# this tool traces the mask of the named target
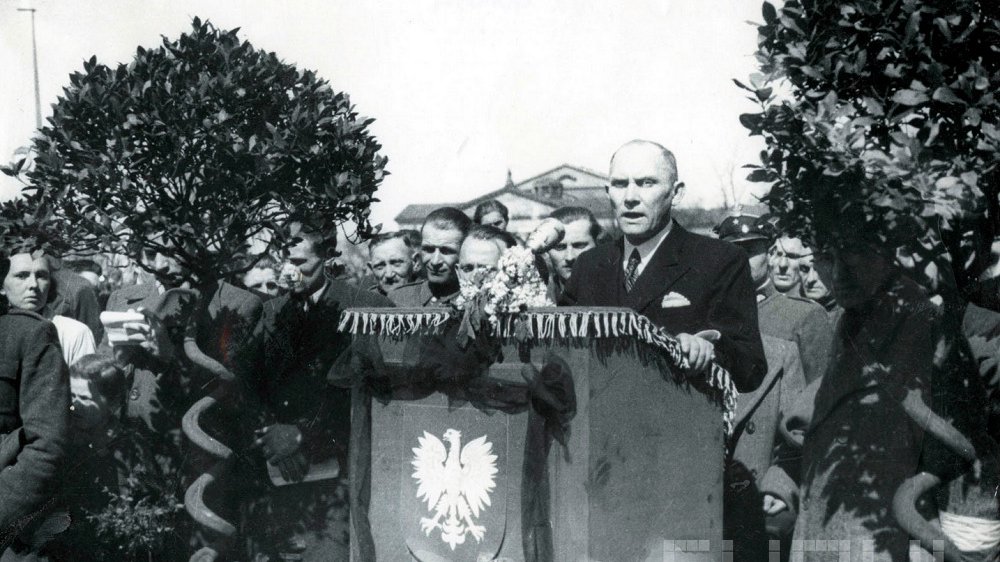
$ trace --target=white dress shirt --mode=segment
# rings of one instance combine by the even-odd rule
[[[673,221],[671,220],[666,227],[661,230],[658,234],[637,246],[632,244],[627,239],[624,239],[624,247],[622,267],[624,271],[627,271],[629,257],[631,256],[633,249],[638,249],[640,258],[640,262],[636,272],[636,280],[640,276],[663,241],[667,236],[671,230]]]

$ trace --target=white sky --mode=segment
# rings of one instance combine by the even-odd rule
[[[685,206],[721,204],[720,184],[733,176],[746,204],[754,202],[740,164],[756,161],[760,139],[749,139],[737,116],[754,108],[731,82],[731,78],[745,79],[754,69],[755,30],[747,21],[760,21],[759,3],[742,0],[533,0],[251,1],[139,0],[0,0],[0,161],[9,162],[16,148],[28,144],[34,127],[30,16],[18,7],[35,7],[43,120],[69,77],[92,54],[105,64],[129,61],[137,46],[158,47],[161,34],[175,39],[196,15],[223,28],[241,27],[241,37],[303,68],[314,69],[337,89],[348,93],[361,114],[377,118],[372,128],[389,158],[389,175],[381,188],[373,219],[391,226],[394,215],[409,203],[462,201],[502,187],[509,167],[516,182],[566,162],[606,172],[608,158],[617,146],[636,137],[658,141],[674,151],[688,191]],[[14,196],[20,184],[0,177],[0,200]]]

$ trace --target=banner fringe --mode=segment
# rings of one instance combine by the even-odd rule
[[[663,351],[673,366],[682,369],[689,367],[675,338],[644,316],[631,311],[615,309],[603,310],[561,310],[532,310],[519,315],[505,315],[491,325],[492,335],[505,339],[514,338],[518,325],[523,325],[529,337],[542,340],[562,338],[596,338],[627,337],[640,340]],[[393,311],[389,309],[348,309],[341,314],[337,331],[358,335],[388,335],[395,337],[433,333],[455,316],[450,309],[416,312]],[[706,377],[707,384],[719,392],[723,408],[723,422],[727,434],[731,434],[738,393],[728,371],[714,362]]]

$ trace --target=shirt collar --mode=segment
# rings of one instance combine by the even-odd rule
[[[631,244],[627,239],[623,239],[624,243],[623,268],[627,268],[627,262],[632,253],[633,249],[637,249],[640,257],[640,263],[638,273],[642,270],[661,245],[672,229],[672,219],[658,234],[638,245]]]

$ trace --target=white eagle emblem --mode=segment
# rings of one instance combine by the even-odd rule
[[[461,433],[454,429],[449,429],[443,433],[443,440],[450,444],[447,452],[443,442],[425,430],[422,437],[418,437],[419,446],[412,449],[414,454],[412,477],[418,481],[417,498],[427,501],[428,509],[434,513],[433,518],[421,518],[421,527],[427,536],[435,529],[441,529],[441,539],[454,550],[457,545],[465,542],[466,534],[470,533],[480,543],[486,531],[485,527],[473,523],[485,506],[491,505],[490,494],[495,487],[495,476],[498,472],[496,465],[497,456],[492,453],[492,444],[486,441],[485,434],[461,447]]]

